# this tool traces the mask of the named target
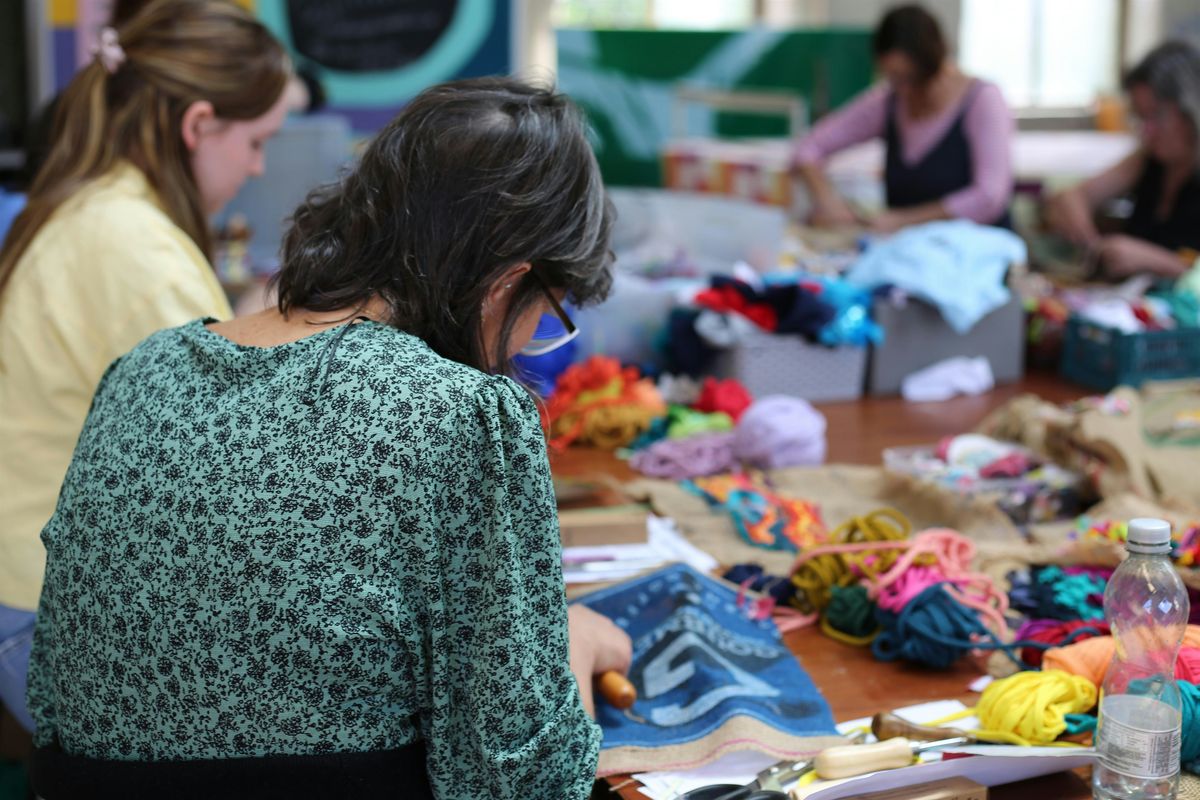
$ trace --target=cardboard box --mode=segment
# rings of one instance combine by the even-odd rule
[[[640,505],[619,506],[559,511],[559,518],[562,546],[569,547],[646,543],[648,539],[647,524],[648,508]]]

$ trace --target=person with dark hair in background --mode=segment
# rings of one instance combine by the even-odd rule
[[[438,86],[421,93],[368,145],[358,165],[339,183],[313,192],[297,211],[284,242],[276,308],[228,322],[202,320],[155,334],[116,362],[101,382],[53,517],[43,533],[48,559],[30,671],[30,705],[37,724],[33,787],[48,800],[83,785],[99,796],[239,797],[586,798],[595,780],[600,730],[590,718],[593,675],[630,667],[630,639],[608,619],[565,602],[556,508],[540,417],[530,393],[504,375],[517,352],[545,352],[571,336],[533,339],[541,315],[603,300],[612,285],[609,240],[613,216],[579,111],[558,93],[495,77]]]
[[[963,74],[949,56],[946,41],[934,16],[916,4],[890,9],[874,32],[871,45],[876,65],[885,82],[868,90],[844,108],[825,117],[795,146],[794,167],[808,190],[812,205],[810,223],[821,226],[866,223],[882,232],[939,219],[962,218],[985,224],[1008,224],[1008,208],[1014,188],[1010,149],[1015,124],[998,86]],[[835,190],[822,165],[830,155],[855,144],[882,136],[886,146],[885,187],[887,208],[871,219],[863,219]]]
[[[57,139],[0,251],[0,699],[28,729],[33,722],[25,711],[25,675],[45,558],[39,534],[50,518],[96,386],[109,364],[151,333],[202,316],[230,317],[232,312],[211,265],[210,218],[232,199],[247,178],[264,172],[263,146],[284,121],[283,93],[292,71],[286,53],[265,27],[240,7],[225,0],[158,0],[118,29],[105,28],[94,62],[83,68],[64,91],[58,111]]]
[[[1141,139],[1139,148],[1113,167],[1051,198],[1046,207],[1046,219],[1052,229],[1094,253],[1096,265],[1112,278],[1143,272],[1174,278],[1191,267],[1200,252],[1200,51],[1187,42],[1174,41],[1156,47],[1125,76],[1124,84]],[[1121,233],[1101,235],[1092,216],[1101,203],[1131,193],[1133,210]]]

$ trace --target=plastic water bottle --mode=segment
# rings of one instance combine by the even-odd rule
[[[1128,557],[1109,579],[1104,596],[1104,610],[1116,643],[1116,652],[1103,684],[1096,742],[1099,759],[1093,771],[1093,797],[1104,800],[1142,800],[1175,798],[1179,780],[1182,716],[1180,695],[1174,679],[1174,668],[1189,616],[1188,592],[1170,560],[1170,524],[1157,519],[1136,519],[1129,522],[1126,546]]]

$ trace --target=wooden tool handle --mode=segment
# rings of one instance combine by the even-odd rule
[[[881,741],[899,736],[918,741],[935,741],[948,738],[967,735],[962,730],[946,727],[933,727],[920,725],[907,721],[895,714],[886,712],[877,714],[872,719],[871,729],[876,738]]]
[[[913,762],[913,751],[911,743],[903,737],[895,737],[875,744],[838,746],[827,749],[818,754],[814,760],[814,770],[821,779],[836,779],[865,774],[876,771],[907,766]]]
[[[609,671],[602,674],[598,680],[598,688],[599,692],[609,704],[620,710],[629,709],[637,699],[637,692],[632,683],[623,675],[614,671]]]

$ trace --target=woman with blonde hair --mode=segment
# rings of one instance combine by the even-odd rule
[[[117,28],[104,28],[93,62],[81,70],[64,92],[56,115],[54,143],[31,188],[27,206],[16,220],[0,253],[0,699],[30,728],[23,694],[30,641],[45,565],[39,534],[50,516],[96,386],[109,364],[153,332],[201,317],[229,318],[231,311],[210,264],[209,218],[235,195],[245,180],[264,171],[263,145],[281,126],[285,113],[283,93],[292,71],[284,49],[257,20],[228,0],[158,0]]]

